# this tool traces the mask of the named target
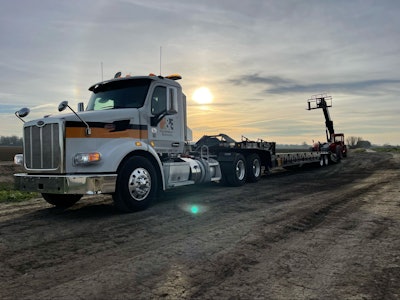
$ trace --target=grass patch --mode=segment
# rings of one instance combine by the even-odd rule
[[[24,192],[16,190],[13,189],[13,185],[11,184],[1,184],[0,187],[0,203],[4,203],[19,202],[34,198],[39,197],[39,193],[28,192]]]
[[[400,147],[378,147],[376,148],[372,148],[374,151],[379,152],[387,152],[400,153]]]
[[[355,148],[357,149],[353,149],[352,152],[355,153],[361,153],[366,152],[366,149],[362,148]]]

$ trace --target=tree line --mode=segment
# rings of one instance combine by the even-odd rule
[[[23,141],[22,137],[18,137],[14,135],[12,136],[0,136],[0,146],[21,146],[23,145]]]
[[[361,137],[360,137],[351,136],[346,138],[346,144],[347,144],[349,148],[369,148],[372,146],[370,142],[366,140],[365,140]]]

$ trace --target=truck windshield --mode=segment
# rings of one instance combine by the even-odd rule
[[[130,79],[128,80],[120,80],[94,86],[89,89],[93,92],[90,99],[86,110],[101,110],[123,108],[139,108],[143,106],[151,81],[151,79]]]

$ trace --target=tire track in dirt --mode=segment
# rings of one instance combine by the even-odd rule
[[[354,188],[350,186],[342,192],[330,195],[330,199],[325,198],[325,205],[318,206],[300,217],[294,218],[287,214],[278,222],[273,222],[274,228],[268,228],[270,221],[258,227],[263,229],[239,245],[234,253],[230,253],[217,259],[219,268],[215,276],[198,288],[194,294],[194,298],[210,298],[222,296],[227,290],[236,297],[245,297],[250,294],[257,298],[322,298],[334,294],[334,289],[340,290],[337,283],[333,288],[326,287],[328,282],[335,274],[329,273],[329,268],[325,271],[320,273],[321,277],[325,278],[320,286],[313,285],[316,277],[311,278],[307,272],[302,272],[297,268],[297,275],[293,276],[293,269],[301,261],[303,265],[307,265],[312,269],[318,269],[318,264],[313,258],[314,252],[310,249],[297,249],[296,243],[301,244],[301,235],[310,235],[316,240],[314,231],[320,227],[325,228],[339,223],[339,232],[331,232],[324,242],[331,245],[336,243],[335,235],[339,237],[346,232],[354,230],[363,224],[361,220],[353,222],[350,216],[354,214],[365,206],[365,197],[373,193],[379,194],[384,187],[383,183],[394,182],[399,182],[400,177],[399,172],[395,173],[388,171],[371,176]],[[390,268],[392,273],[388,280],[381,280],[391,287],[391,292],[382,286],[374,290],[367,287],[368,292],[364,295],[384,295],[391,299],[394,295],[398,295],[399,284],[395,284],[400,278],[400,273],[395,273],[400,267]],[[367,240],[375,239],[380,235],[388,230],[388,226],[397,228],[400,222],[386,219],[373,219],[374,228],[367,231],[364,237]],[[254,279],[242,286],[238,278],[254,277],[254,269],[263,278],[267,278],[276,284],[261,283]],[[268,252],[273,263],[263,263],[259,258],[262,251]],[[215,281],[219,283],[217,289],[208,289],[207,285]],[[273,271],[268,273],[268,265],[272,265]],[[347,286],[343,281],[339,280],[341,286]],[[249,262],[248,266],[244,268],[245,261]],[[364,292],[356,289],[355,294]],[[302,213],[297,209],[294,214]],[[322,247],[321,253],[327,252]],[[310,196],[317,198],[315,194]],[[281,266],[277,270],[276,265]],[[392,247],[394,253],[396,248]],[[299,272],[303,276],[298,276]]]

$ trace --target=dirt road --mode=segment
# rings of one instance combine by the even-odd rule
[[[400,154],[362,153],[354,154],[339,164],[326,167],[279,173],[263,178],[260,182],[237,188],[230,188],[214,185],[181,188],[169,192],[147,211],[130,214],[121,214],[115,211],[110,197],[85,198],[69,210],[59,211],[39,199],[17,204],[0,204],[0,299],[400,299]]]

